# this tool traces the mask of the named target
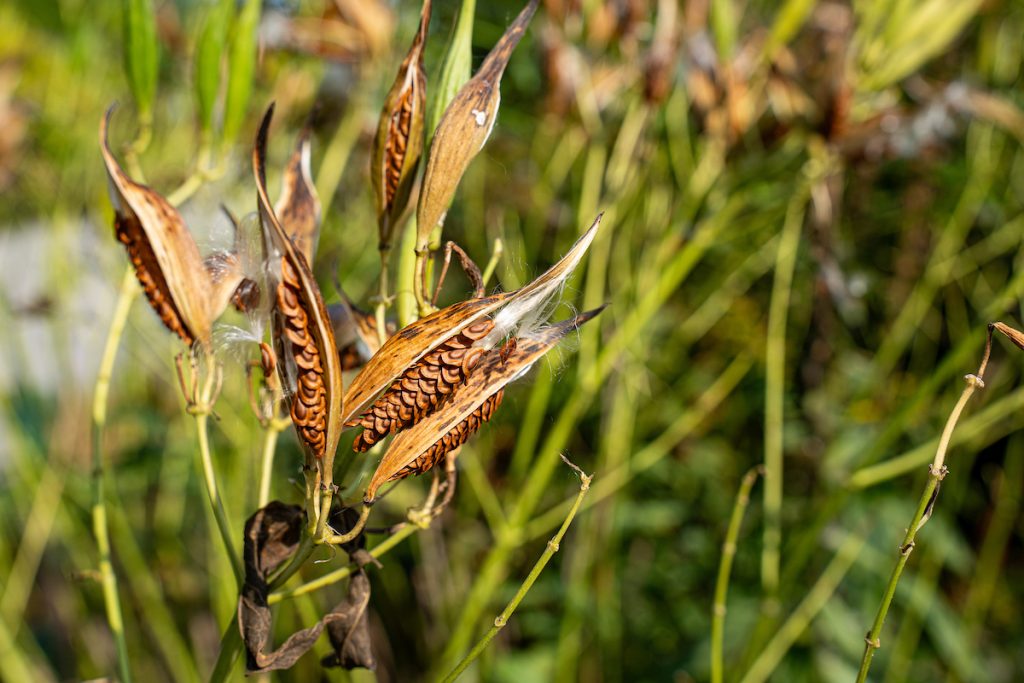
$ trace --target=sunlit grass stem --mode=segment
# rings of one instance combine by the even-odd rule
[[[991,350],[992,330],[990,326],[983,358],[976,374],[965,376],[966,385],[948,418],[931,465],[927,481],[910,524],[898,549],[898,558],[884,592],[882,600],[872,626],[865,639],[865,646],[857,678],[858,683],[866,681],[874,654],[881,646],[880,635],[900,578],[914,548],[916,535],[930,517],[936,501],[939,486],[948,471],[944,463],[952,434],[967,403],[977,389],[984,386],[983,378]]]
[[[139,292],[133,267],[129,266],[123,274],[117,300],[102,354],[94,390],[92,410],[93,484],[92,523],[99,556],[99,569],[107,621],[114,641],[120,678],[125,683],[129,683],[132,679],[125,636],[123,614],[118,591],[118,580],[112,564],[106,493],[106,463],[102,448],[102,437],[107,417],[107,404],[111,379],[118,348],[125,328],[132,303]]]
[[[710,652],[711,662],[711,683],[722,683],[724,670],[723,659],[724,625],[727,606],[727,595],[732,564],[736,553],[738,537],[744,514],[749,502],[751,490],[757,478],[763,471],[763,467],[756,467],[749,470],[742,479],[735,501],[728,526],[726,537],[722,547],[722,552],[715,587],[712,615],[711,648]]]
[[[498,633],[507,623],[510,617],[532,587],[547,564],[558,550],[561,541],[579,509],[584,497],[589,490],[592,477],[585,474],[573,465],[563,456],[564,460],[577,471],[580,478],[580,489],[560,529],[548,542],[544,551],[516,592],[511,600],[495,620],[493,625],[471,650],[443,679],[445,683],[455,681],[465,670],[484,650]]]

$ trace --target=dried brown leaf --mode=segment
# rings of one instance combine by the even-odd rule
[[[115,229],[118,239],[125,245],[141,286],[150,304],[166,326],[188,344],[197,339],[209,345],[213,318],[207,270],[194,239],[177,211],[167,200],[147,186],[131,181],[110,151],[107,133],[113,106],[100,122],[101,149],[108,176],[111,200],[115,210]]]
[[[310,163],[311,150],[309,129],[307,127],[300,135],[293,153],[286,167],[282,181],[282,190],[274,209],[282,227],[297,249],[305,258],[308,265],[312,265],[318,242],[320,228],[322,207],[311,176]]]
[[[371,157],[371,183],[375,191],[379,230],[380,249],[387,249],[390,245],[393,229],[408,206],[423,146],[423,131],[426,102],[426,76],[423,65],[423,50],[431,13],[432,0],[425,0],[422,7],[419,28],[383,105]]]
[[[538,0],[530,0],[506,31],[488,55],[477,72],[454,97],[437,126],[429,152],[417,210],[417,250],[427,250],[430,236],[436,226],[442,221],[468,165],[486,143],[496,120],[500,99],[500,81],[513,51],[521,39],[538,5]]]
[[[273,113],[272,105],[264,116],[253,151],[253,167],[258,193],[259,210],[264,239],[264,247],[271,269],[275,302],[272,310],[273,336],[283,385],[291,390],[290,410],[293,423],[306,452],[317,460],[326,476],[331,472],[340,430],[339,415],[342,409],[342,375],[332,328],[319,288],[302,253],[297,250],[282,227],[270,203],[266,187],[265,170],[265,152],[268,132]]]
[[[534,331],[530,336],[517,338],[510,349],[492,349],[483,357],[466,380],[441,407],[419,422],[396,436],[371,479],[364,496],[364,501],[371,504],[375,499],[378,488],[384,483],[415,472],[407,468],[433,448],[455,429],[461,429],[463,423],[510,382],[522,375],[535,362],[568,334],[601,312],[603,307],[579,315],[571,319]]]

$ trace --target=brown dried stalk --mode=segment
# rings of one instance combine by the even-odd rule
[[[426,104],[426,76],[423,65],[423,50],[431,14],[431,0],[425,0],[422,7],[419,28],[383,105],[374,143],[374,153],[371,158],[371,178],[376,197],[379,229],[379,248],[383,251],[389,250],[394,227],[408,206],[423,146],[423,129]]]
[[[362,426],[363,430],[353,445],[354,450],[363,453],[389,434],[399,431],[420,420],[434,410],[469,374],[486,351],[473,345],[489,334],[495,325],[492,320],[486,318],[465,328],[458,334],[447,340],[410,367],[361,417],[346,423],[345,427]]]

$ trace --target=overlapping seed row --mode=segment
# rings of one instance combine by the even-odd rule
[[[167,328],[179,336],[186,344],[191,345],[194,338],[186,326],[180,313],[175,306],[170,290],[152,248],[147,240],[142,227],[137,219],[122,217],[119,213],[115,218],[115,232],[117,237],[125,246],[139,282],[149,302]]]
[[[415,74],[413,87],[405,89],[402,93],[401,100],[397,109],[390,118],[387,140],[387,150],[385,156],[386,170],[385,175],[386,205],[391,206],[397,193],[402,176],[402,171],[405,160],[410,134],[414,100],[416,94]]]
[[[291,354],[296,367],[296,385],[291,404],[291,416],[300,436],[318,458],[323,458],[326,448],[327,410],[327,399],[320,353],[310,329],[310,321],[300,302],[301,287],[298,274],[285,256],[281,258],[281,281],[277,289],[277,297],[279,309],[284,319],[284,334],[291,346]]]
[[[473,345],[488,334],[494,327],[493,321],[486,319],[469,326],[412,365],[362,416],[352,421],[345,426],[363,426],[363,430],[352,446],[358,452],[365,451],[389,434],[399,431],[417,422],[435,410],[466,378],[486,351]]]
[[[483,424],[489,421],[502,402],[504,389],[500,389],[492,395],[472,413],[450,430],[421,455],[391,477],[389,481],[396,481],[411,475],[424,473],[440,463],[447,454],[457,449],[476,433]]]

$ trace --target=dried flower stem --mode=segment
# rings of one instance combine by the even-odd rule
[[[585,474],[562,454],[562,459],[577,472],[580,479],[580,489],[566,517],[558,531],[548,542],[545,550],[504,610],[495,620],[493,625],[468,653],[443,679],[447,683],[456,680],[465,670],[483,651],[498,633],[507,623],[510,617],[529,591],[549,561],[558,550],[561,541],[574,518],[589,488],[593,477]]]
[[[865,647],[857,679],[858,683],[865,682],[875,652],[881,647],[880,634],[895,593],[898,582],[914,548],[916,535],[931,516],[936,500],[940,483],[949,471],[944,463],[950,440],[964,408],[976,389],[984,387],[983,377],[990,356],[992,340],[992,326],[989,326],[983,359],[976,374],[965,376],[966,385],[948,418],[938,445],[934,459],[929,468],[929,475],[914,516],[898,549],[898,557],[883,595],[882,601],[871,628],[865,638]]]
[[[122,278],[117,301],[100,362],[94,393],[92,412],[93,456],[93,489],[92,522],[99,555],[99,568],[107,621],[115,643],[120,679],[125,683],[130,683],[132,679],[128,658],[121,604],[119,599],[117,578],[112,565],[105,488],[106,464],[102,451],[102,433],[106,423],[109,388],[117,352],[132,304],[139,292],[133,267],[128,265]]]
[[[743,477],[734,505],[722,549],[722,553],[715,588],[712,618],[711,643],[711,683],[720,683],[723,679],[723,647],[724,625],[726,610],[726,601],[732,564],[737,550],[737,541],[744,514],[749,502],[751,490],[759,474],[763,473],[763,467],[759,466],[750,469]]]

